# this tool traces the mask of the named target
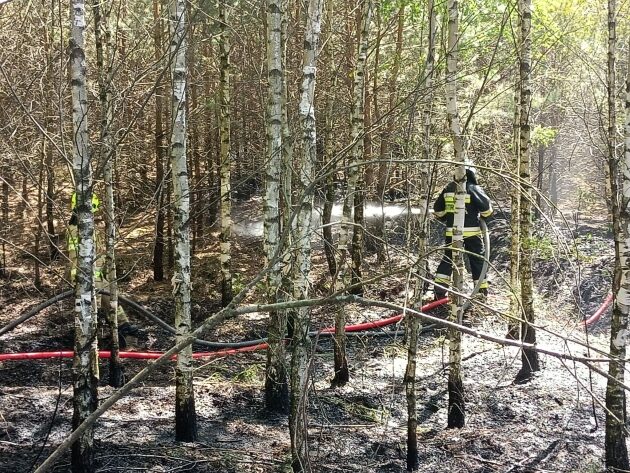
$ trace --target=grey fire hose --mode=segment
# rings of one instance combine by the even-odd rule
[[[480,220],[480,227],[482,232],[484,245],[484,260],[481,272],[479,278],[472,291],[468,299],[464,302],[462,313],[469,308],[471,304],[471,300],[479,291],[480,287],[484,280],[487,273],[488,268],[488,264],[490,256],[490,241],[488,229],[484,218],[480,219]]]

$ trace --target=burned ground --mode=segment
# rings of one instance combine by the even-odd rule
[[[420,472],[524,472],[537,471],[586,472],[603,470],[604,412],[591,395],[602,400],[606,381],[577,363],[542,356],[543,370],[527,385],[511,383],[520,367],[520,352],[469,336],[464,337],[463,367],[467,406],[467,425],[462,429],[446,430],[448,350],[443,331],[433,330],[421,335],[417,370]],[[174,442],[174,370],[172,365],[155,374],[105,414],[96,425],[97,467],[99,472],[134,471],[163,472],[289,472],[290,456],[287,418],[267,414],[263,409],[264,351],[197,362],[195,381],[200,441],[189,444]],[[311,462],[315,472],[402,472],[405,468],[406,408],[403,380],[406,358],[402,324],[382,334],[353,336],[349,341],[351,381],[347,387],[332,389],[332,341],[321,338],[314,347],[309,404]],[[7,361],[0,364],[0,472],[27,472],[69,433],[72,412],[71,360]],[[547,243],[539,243],[535,267],[538,292],[536,303],[538,321],[546,329],[539,331],[539,344],[557,352],[583,355],[589,350],[552,333],[585,341],[584,329],[579,325],[580,311],[591,313],[605,295],[612,243],[595,222],[579,234],[579,278],[570,254],[557,251],[547,254]],[[1,353],[72,348],[72,328],[69,302],[56,304],[0,339]],[[3,326],[29,307],[61,291],[54,282],[61,266],[47,270],[44,287],[34,290],[28,268],[17,266],[2,282],[0,326]],[[133,274],[123,291],[169,322],[173,319],[168,283],[152,283],[147,269],[133,259],[134,251],[146,244],[146,235],[131,241],[129,249],[122,256],[122,266]],[[216,290],[208,287],[217,268],[211,261],[212,248],[205,247],[196,254],[197,269],[193,314],[197,323],[218,309]],[[207,337],[214,340],[243,340],[264,335],[265,317],[261,313],[229,321]],[[260,243],[254,238],[239,241],[235,266],[242,269],[243,280],[259,268]],[[131,318],[142,325],[147,335],[138,350],[164,350],[173,341],[170,335],[133,312]],[[505,320],[477,307],[474,318],[476,329],[499,337],[505,333]],[[507,310],[509,291],[496,271],[488,304],[499,310]],[[349,307],[348,319],[351,324],[393,315],[385,310]],[[592,347],[607,350],[607,318],[603,318],[588,337]],[[404,276],[392,274],[367,290],[366,297],[380,298],[384,288],[400,286]],[[330,325],[334,316],[328,308],[317,308],[313,314],[313,326]],[[102,360],[99,396],[103,400],[113,392],[106,384],[108,363]],[[317,280],[325,275],[325,259],[318,248],[314,257]],[[147,362],[127,359],[124,363],[127,376],[132,376]],[[495,241],[494,260],[501,269],[503,245]],[[390,267],[405,264],[396,251],[390,251]],[[373,254],[365,262],[373,273],[381,270]],[[402,291],[385,292],[385,297],[402,302]],[[70,457],[66,457],[54,471],[68,471]],[[104,349],[108,334],[102,330]]]

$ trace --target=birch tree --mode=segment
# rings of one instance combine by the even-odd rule
[[[358,46],[358,52],[353,85],[353,111],[351,119],[351,137],[353,144],[348,181],[353,180],[353,196],[348,187],[348,194],[353,200],[354,217],[353,234],[351,245],[352,268],[350,283],[353,286],[351,290],[352,294],[363,295],[363,288],[361,278],[361,268],[363,259],[364,231],[365,180],[364,178],[365,170],[363,166],[359,166],[364,159],[365,147],[365,130],[366,72],[370,27],[373,6],[371,0],[364,0],[361,16],[361,28]]]
[[[434,73],[437,30],[437,14],[433,0],[428,0],[428,43],[424,83],[422,89],[429,94],[423,110],[423,138],[422,161],[418,166],[419,180],[420,184],[417,194],[419,198],[420,217],[419,226],[417,230],[417,245],[418,259],[415,270],[417,275],[415,301],[417,306],[422,304],[424,281],[429,277],[426,264],[425,256],[428,246],[429,185],[428,161],[432,158],[431,129]],[[416,363],[420,324],[419,317],[411,316],[408,320],[408,360],[404,379],[407,404],[407,456],[406,461],[407,471],[416,471],[419,466],[417,428],[418,424],[417,411],[416,384]]]
[[[314,106],[319,39],[321,27],[322,0],[309,0],[304,37],[303,68],[299,113],[302,131],[302,151],[299,166],[299,178],[296,184],[298,195],[302,195],[294,233],[296,247],[293,265],[293,296],[295,300],[306,300],[309,296],[309,276],[311,268],[311,250],[313,195],[311,187],[317,156],[316,123]],[[310,324],[310,309],[305,307],[295,310],[292,317],[294,322],[291,367],[291,397],[289,426],[291,439],[292,467],[294,472],[311,471],[308,459],[308,445],[307,441],[308,429],[308,377],[310,342],[308,333]]]
[[[78,247],[77,270],[75,289],[75,311],[74,324],[75,332],[73,368],[73,429],[77,428],[96,408],[98,403],[97,390],[99,375],[97,343],[97,310],[94,286],[93,268],[95,259],[94,224],[92,209],[92,181],[87,114],[88,100],[86,78],[86,62],[84,38],[86,23],[86,12],[83,0],[73,0],[71,13],[70,66],[72,101],[73,137],[73,157],[72,166],[76,196],[76,208],[78,220]],[[89,428],[72,447],[72,472],[94,472],[94,462],[93,428]]]
[[[174,211],[174,237],[175,241],[174,256],[173,294],[175,299],[175,317],[176,339],[178,343],[187,338],[191,331],[191,294],[189,189],[186,152],[186,77],[187,73],[186,54],[186,0],[172,0],[170,7],[170,18],[173,34],[171,40],[173,93],[172,98],[172,106],[173,128],[171,138],[171,154],[170,159],[173,178],[173,190],[175,202]],[[178,355],[176,369],[176,441],[195,441],[197,436],[196,416],[193,383],[193,369],[192,346],[190,345]]]
[[[447,76],[446,81],[446,95],[447,115],[451,136],[453,141],[454,159],[456,163],[455,173],[456,191],[452,241],[453,255],[453,290],[451,294],[451,320],[461,323],[463,314],[463,299],[461,295],[463,287],[464,268],[463,251],[463,235],[465,211],[466,185],[465,163],[466,159],[464,141],[460,125],[457,100],[457,77],[459,38],[458,0],[448,0]],[[448,390],[449,394],[448,423],[448,428],[463,427],[465,422],[465,409],[464,388],[461,369],[461,332],[454,329],[449,329],[449,369]]]
[[[283,141],[282,137],[283,121],[282,105],[283,95],[282,25],[282,6],[279,0],[267,0],[267,61],[268,95],[266,125],[266,139],[267,143],[265,173],[265,192],[263,208],[264,218],[264,251],[267,262],[271,266],[267,280],[268,296],[270,302],[276,301],[281,282],[281,260],[279,256],[280,234],[280,214],[279,207]],[[272,312],[269,319],[268,342],[265,388],[265,402],[267,409],[279,412],[286,412],[288,407],[288,387],[283,340],[286,329],[286,320],[284,312]]]
[[[111,33],[108,4],[95,0],[92,7],[95,20],[95,42],[97,58],[97,71],[99,86],[99,99],[101,107],[100,128],[100,154],[103,165],[105,185],[105,198],[104,205],[106,230],[106,264],[109,298],[103,298],[102,301],[109,301],[109,306],[100,308],[106,312],[112,337],[109,370],[109,385],[119,387],[124,383],[122,367],[119,356],[118,317],[118,289],[115,250],[116,237],[113,165],[115,148],[112,130],[114,115],[114,106],[111,87],[113,80],[112,54]],[[100,5],[106,6],[103,10]]]
[[[536,335],[533,325],[535,318],[533,303],[532,255],[531,240],[532,235],[531,224],[531,204],[532,200],[530,166],[530,126],[531,92],[530,74],[531,66],[531,19],[532,13],[531,0],[519,0],[520,22],[520,102],[519,106],[520,118],[519,168],[520,186],[520,266],[521,301],[523,312],[523,321],[521,325],[521,338],[525,343],[536,344]],[[525,347],[522,351],[522,366],[516,377],[516,382],[524,382],[531,378],[532,373],[540,370],[538,354],[535,350]]]
[[[340,259],[338,266],[338,274],[335,282],[336,290],[341,291],[350,284],[352,271],[350,267],[352,263],[350,259],[351,247],[351,242],[349,237],[352,226],[352,213],[360,170],[359,166],[363,156],[363,129],[365,93],[365,71],[367,59],[369,32],[372,10],[372,0],[360,0],[361,10],[361,27],[357,53],[357,59],[353,79],[353,109],[351,119],[352,125],[351,138],[353,145],[350,158],[346,172],[347,187],[343,206],[341,227],[338,244]],[[332,381],[333,386],[343,386],[349,379],[349,374],[346,350],[345,319],[345,312],[343,306],[337,309],[335,321],[334,366],[334,377]]]
[[[607,78],[608,114],[607,146],[608,156],[608,175],[610,182],[612,207],[613,227],[615,238],[615,268],[613,280],[613,311],[611,325],[610,356],[612,360],[609,365],[605,404],[607,409],[606,414],[605,448],[606,466],[613,471],[626,471],[630,469],[626,440],[626,403],[625,392],[622,386],[625,377],[624,373],[628,324],[628,313],[630,309],[630,72],[627,73],[625,104],[624,157],[621,167],[623,175],[621,203],[620,201],[618,180],[619,168],[616,153],[616,109],[615,105],[616,79],[615,65],[616,59],[616,19],[617,11],[616,0],[608,0],[608,55]]]
[[[231,214],[231,192],[230,188],[231,172],[231,164],[230,155],[231,151],[230,134],[230,45],[229,31],[227,25],[227,6],[225,0],[221,0],[219,4],[219,34],[220,86],[219,134],[220,148],[220,168],[221,202],[220,207],[221,223],[220,246],[220,257],[222,280],[222,306],[227,306],[233,297],[231,263],[231,229],[232,225]]]

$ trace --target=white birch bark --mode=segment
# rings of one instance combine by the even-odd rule
[[[173,93],[172,98],[172,107],[173,127],[171,139],[171,167],[173,179],[174,209],[174,258],[173,293],[175,300],[175,318],[176,338],[178,343],[188,337],[191,331],[191,294],[189,189],[186,152],[186,78],[187,74],[186,53],[186,0],[172,0],[170,7],[170,18],[173,34],[171,40]],[[192,346],[188,346],[177,358],[176,373],[176,439],[180,441],[195,441],[197,434],[193,380]]]
[[[231,172],[230,152],[231,154],[230,130],[231,126],[230,111],[230,43],[229,30],[227,26],[227,6],[225,0],[221,0],[219,6],[219,45],[220,67],[220,101],[219,124],[221,201],[220,208],[221,224],[220,247],[220,259],[222,278],[222,303],[224,307],[233,299],[231,263],[231,230],[232,226],[231,213],[231,192],[230,188]]]
[[[111,296],[100,299],[110,304],[100,308],[106,312],[111,332],[111,353],[109,365],[109,384],[114,387],[120,387],[123,383],[123,374],[119,354],[118,321],[118,289],[115,250],[116,236],[114,190],[113,185],[113,166],[115,149],[112,131],[114,115],[114,105],[112,97],[111,85],[113,80],[111,32],[109,16],[108,4],[95,0],[92,7],[95,20],[95,38],[97,57],[97,70],[99,85],[99,98],[101,107],[100,128],[100,154],[104,169],[105,191],[104,210],[106,222],[106,271],[108,284],[106,288]]]
[[[70,66],[72,98],[73,140],[73,160],[72,165],[75,184],[79,247],[78,251],[75,293],[75,315],[74,319],[75,333],[73,369],[73,428],[77,428],[97,407],[97,389],[99,376],[97,342],[97,309],[94,288],[93,268],[95,259],[94,224],[92,209],[92,182],[87,115],[88,104],[86,78],[86,63],[84,39],[86,23],[85,3],[81,0],[73,0],[71,18],[72,24],[70,44]],[[94,459],[93,428],[89,428],[73,446],[72,453],[72,472],[94,472]]]
[[[431,131],[433,92],[433,80],[435,65],[435,58],[437,30],[437,13],[433,0],[428,0],[427,8],[429,21],[428,30],[428,44],[423,89],[427,94],[428,99],[423,108],[423,125],[424,129],[422,157],[424,162],[419,163],[418,168],[419,182],[420,186],[417,192],[418,205],[420,209],[420,218],[417,230],[417,243],[418,259],[415,269],[417,275],[416,284],[415,302],[417,307],[422,305],[424,281],[428,277],[427,262],[425,257],[428,246],[429,184],[429,161],[432,155],[431,136]],[[404,381],[405,385],[407,406],[407,456],[406,461],[407,471],[417,471],[419,464],[417,426],[418,426],[416,384],[416,363],[420,324],[419,318],[411,316],[408,320],[408,358]]]
[[[355,193],[360,170],[359,165],[362,159],[364,146],[363,131],[365,92],[365,71],[366,67],[372,9],[372,0],[359,0],[361,11],[361,29],[359,38],[356,63],[353,80],[353,109],[351,119],[352,126],[351,135],[353,146],[346,172],[347,186],[342,213],[342,220],[338,243],[340,258],[337,266],[338,274],[335,280],[336,291],[342,290],[349,285],[351,278],[350,257],[351,249],[350,232],[352,228],[352,212],[355,200]],[[349,379],[349,374],[346,351],[345,318],[345,312],[342,305],[337,310],[335,320],[334,368],[335,372],[332,384],[336,386],[343,386]]]
[[[311,249],[313,198],[313,192],[310,187],[313,181],[314,168],[317,160],[317,149],[315,111],[314,107],[318,51],[321,26],[321,16],[323,0],[309,0],[304,38],[303,69],[299,113],[302,130],[302,154],[298,169],[297,195],[301,196],[298,216],[294,234],[294,242],[296,246],[295,257],[293,264],[293,297],[297,300],[307,299],[309,295],[309,277],[311,269]],[[308,375],[310,344],[308,333],[310,322],[310,308],[300,308],[293,312],[294,327],[291,366],[291,404],[289,421],[293,471],[311,471],[308,459],[308,445],[307,441],[308,431]]]
[[[459,120],[457,100],[457,76],[459,40],[458,0],[448,0],[448,30],[446,90],[447,116],[450,130],[453,141],[454,159],[456,163],[455,174],[456,187],[455,208],[452,242],[453,253],[453,286],[455,290],[451,295],[451,320],[462,322],[463,298],[457,294],[462,292],[463,286],[464,265],[463,256],[463,235],[465,211],[466,184],[465,161],[465,147]],[[448,386],[449,396],[448,427],[463,427],[465,420],[464,388],[461,370],[461,331],[449,329],[449,377]]]
[[[265,184],[265,196],[263,205],[264,219],[264,250],[267,263],[272,265],[267,281],[269,302],[275,302],[281,282],[282,263],[279,253],[280,235],[280,213],[279,208],[283,142],[282,137],[283,64],[281,39],[282,33],[282,6],[279,0],[267,0],[267,63],[268,85],[267,122],[267,158],[265,168],[266,177]],[[288,407],[288,388],[283,340],[286,329],[286,322],[283,312],[274,312],[270,314],[265,388],[265,402],[267,409],[284,413]]]
[[[615,381],[608,379],[606,393],[606,421],[605,446],[606,466],[613,471],[628,471],[630,467],[626,442],[626,405],[625,392],[620,383],[624,383],[625,376],[624,372],[628,334],[628,313],[630,309],[630,71],[627,76],[625,101],[624,156],[621,163],[622,177],[622,195],[619,196],[618,174],[619,170],[616,152],[616,75],[615,71],[616,55],[616,21],[617,9],[616,0],[608,0],[608,63],[607,70],[608,116],[608,170],[611,193],[613,228],[615,239],[615,267],[613,281],[613,311],[611,323],[610,357],[618,362],[610,362],[608,373]]]
[[[536,335],[533,325],[535,318],[533,298],[532,259],[531,238],[532,234],[531,225],[532,194],[531,190],[530,157],[531,153],[530,146],[531,139],[530,134],[531,84],[530,78],[531,60],[531,0],[520,0],[519,6],[520,14],[520,113],[519,175],[521,184],[520,200],[520,266],[521,302],[523,310],[523,322],[521,326],[521,339],[527,343],[536,344]],[[516,378],[517,382],[523,382],[531,378],[532,373],[540,370],[540,366],[537,351],[525,348],[522,352],[522,366]]]

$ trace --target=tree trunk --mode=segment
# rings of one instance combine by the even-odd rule
[[[73,0],[71,16],[70,63],[72,98],[73,138],[73,160],[72,165],[75,184],[79,247],[77,262],[77,272],[75,290],[75,333],[73,369],[73,428],[77,428],[95,409],[98,401],[97,390],[99,376],[97,342],[97,309],[94,288],[93,270],[95,257],[94,232],[94,223],[92,209],[92,182],[87,115],[88,100],[86,82],[86,60],[84,46],[84,34],[86,25],[85,6],[82,0]],[[95,472],[94,460],[93,429],[89,428],[73,446],[71,463],[73,473]]]
[[[186,153],[186,81],[187,75],[186,52],[186,0],[176,0],[171,3],[170,17],[173,34],[171,41],[173,89],[172,104],[173,128],[171,138],[171,164],[175,205],[174,214],[175,261],[173,283],[173,292],[175,300],[175,325],[177,332],[176,338],[178,343],[189,336],[191,329],[191,295],[189,186]],[[176,369],[176,441],[195,441],[197,437],[197,430],[193,380],[192,346],[189,346],[178,355]]]
[[[615,238],[615,268],[612,288],[614,296],[611,326],[610,357],[613,361],[609,362],[609,367],[605,402],[607,410],[606,415],[605,450],[606,466],[613,471],[629,471],[630,467],[626,442],[626,403],[625,392],[620,383],[624,383],[626,348],[628,325],[628,313],[630,309],[630,247],[629,243],[630,239],[630,71],[627,76],[625,101],[624,156],[622,167],[622,193],[620,197],[618,179],[619,171],[616,153],[616,115],[615,102],[616,80],[615,74],[616,50],[616,0],[608,0],[608,30],[609,34],[607,91],[608,95],[608,165],[612,202],[613,227]]]
[[[115,252],[116,234],[114,193],[113,170],[113,164],[115,153],[115,147],[112,129],[114,114],[114,104],[112,98],[111,85],[113,81],[113,67],[112,63],[113,49],[107,4],[102,3],[98,0],[93,0],[92,8],[95,21],[95,42],[97,57],[97,71],[99,87],[99,99],[101,107],[99,152],[104,171],[105,189],[105,197],[104,208],[106,224],[106,265],[109,297],[101,300],[109,300],[109,306],[100,308],[106,313],[111,333],[111,355],[109,363],[109,386],[120,387],[124,383],[122,367],[119,356],[118,321],[118,288]],[[105,10],[101,10],[101,5],[105,5]]]
[[[352,213],[360,170],[359,165],[363,156],[363,123],[365,87],[365,73],[372,8],[372,0],[359,0],[361,8],[361,28],[357,53],[357,61],[354,73],[353,86],[353,111],[351,119],[352,125],[351,139],[353,146],[351,153],[350,161],[346,170],[347,182],[346,194],[344,200],[342,222],[338,245],[340,257],[335,285],[336,291],[344,291],[351,281],[351,271],[348,267],[353,263],[350,259],[352,249],[349,237],[352,224]],[[332,386],[342,386],[348,382],[349,374],[346,351],[345,318],[345,312],[342,305],[336,309],[335,325],[334,362],[334,377],[332,381]],[[358,263],[354,262],[353,267],[357,267]]]
[[[164,277],[164,238],[165,216],[165,181],[164,167],[165,153],[164,143],[165,139],[165,133],[163,123],[164,97],[164,89],[163,82],[158,72],[158,79],[155,89],[155,131],[154,135],[155,145],[156,178],[155,187],[156,222],[155,242],[153,252],[153,275],[154,281],[162,281]],[[157,65],[162,63],[162,29],[160,0],[153,0],[153,15],[154,27],[153,31],[154,47],[154,57]]]
[[[363,295],[363,288],[361,278],[361,268],[363,257],[364,224],[363,213],[365,197],[364,168],[362,164],[364,157],[364,140],[365,124],[364,119],[366,70],[372,9],[372,0],[362,0],[361,27],[358,45],[356,69],[354,73],[353,92],[353,111],[351,119],[352,130],[351,135],[353,146],[351,153],[351,162],[348,171],[348,193],[345,201],[354,208],[354,219],[352,243],[350,250],[352,265],[349,281],[352,286],[351,293]],[[344,217],[348,216],[348,223],[352,211],[351,207],[347,209],[344,202]]]
[[[418,165],[419,187],[414,193],[420,210],[419,227],[416,232],[418,257],[415,271],[417,275],[416,284],[415,303],[417,307],[422,305],[425,284],[424,279],[429,277],[425,256],[428,246],[429,187],[429,161],[432,157],[431,134],[431,114],[433,94],[432,90],[435,65],[435,57],[437,30],[437,14],[433,0],[429,0],[427,5],[429,22],[428,35],[428,45],[423,88],[428,94],[428,99],[425,103],[423,113],[424,129],[423,152],[422,157],[425,162]],[[416,382],[416,367],[417,347],[419,335],[420,321],[418,317],[412,316],[408,318],[408,360],[404,379],[406,394],[408,419],[407,424],[407,451],[406,466],[407,471],[416,471],[419,466],[417,428],[418,424],[417,411]]]
[[[282,133],[283,126],[282,99],[283,92],[282,45],[282,6],[278,0],[267,0],[267,70],[269,86],[267,110],[267,156],[264,207],[264,249],[267,262],[272,267],[267,280],[268,302],[275,302],[281,282],[282,262],[280,255],[280,214],[279,209],[283,138]],[[279,412],[287,412],[289,402],[284,342],[284,337],[286,330],[286,315],[282,311],[271,313],[269,321],[265,390],[265,403],[268,410]]]
[[[533,214],[535,220],[539,220],[542,216],[543,190],[544,182],[545,156],[547,150],[547,146],[540,144],[537,151],[538,155],[537,165],[536,186],[537,191],[535,200],[536,204]]]
[[[288,13],[290,6],[289,0],[281,0],[281,33],[282,55],[282,86],[281,105],[282,127],[282,159],[280,197],[280,213],[281,217],[280,232],[289,237],[285,244],[285,248],[292,248],[292,235],[289,228],[295,202],[292,188],[293,176],[295,169],[293,161],[293,142],[288,120],[288,89],[286,80],[288,41]],[[277,301],[285,300],[287,294],[291,294],[293,285],[289,268],[291,256],[290,251],[284,251],[283,258],[280,289],[277,293]],[[287,338],[291,339],[293,332],[292,312],[286,312],[283,316],[286,320],[287,331],[286,329]],[[299,11],[299,3],[295,2],[295,6]],[[296,11],[296,19],[300,16]]]
[[[521,338],[524,343],[536,344],[536,335],[533,325],[535,318],[533,303],[532,257],[531,238],[532,234],[531,225],[531,199],[532,201],[530,166],[530,123],[529,119],[531,104],[530,66],[531,58],[531,0],[520,0],[520,18],[521,22],[520,37],[521,48],[520,61],[520,160],[519,173],[521,184],[520,213],[520,268],[521,296],[523,311],[523,322],[521,326]],[[523,348],[522,353],[522,366],[516,377],[516,382],[525,382],[532,377],[532,373],[540,370],[538,353],[530,348]]]
[[[455,290],[451,296],[451,321],[461,323],[463,314],[463,298],[457,294],[462,292],[464,271],[463,248],[463,234],[465,210],[466,184],[465,161],[466,161],[464,140],[460,126],[457,101],[457,76],[459,39],[458,23],[458,0],[448,0],[448,38],[447,61],[446,96],[447,104],[447,116],[453,142],[454,160],[458,163],[455,170],[456,192],[452,242],[453,254],[453,286]],[[449,328],[449,371],[448,390],[449,394],[448,427],[453,428],[463,427],[465,422],[465,403],[461,361],[461,332]]]
[[[1,214],[2,216],[2,229],[1,233],[2,239],[2,256],[0,262],[0,277],[6,272],[7,268],[6,245],[6,241],[8,241],[9,231],[10,226],[9,223],[9,181],[10,177],[8,164],[3,169]]]
[[[59,242],[55,230],[54,220],[55,184],[55,174],[53,152],[53,147],[47,142],[49,130],[52,128],[51,122],[51,118],[53,114],[52,101],[48,96],[45,100],[45,113],[44,124],[46,135],[44,136],[46,181],[46,196],[45,200],[47,231],[47,237],[49,245],[49,253],[50,261],[56,260],[59,254],[58,246]],[[54,71],[53,64],[54,58],[51,50],[52,46],[53,36],[52,32],[47,27],[44,32],[45,40],[44,46],[46,54],[46,83],[47,87],[52,87],[54,83]],[[51,22],[50,29],[54,29],[54,14],[51,14]]]
[[[302,154],[299,166],[299,178],[296,184],[297,195],[301,196],[299,211],[294,233],[296,246],[295,259],[293,263],[293,299],[298,300],[308,299],[309,294],[309,278],[311,267],[311,249],[313,198],[313,191],[310,187],[313,181],[317,155],[316,125],[314,104],[316,79],[316,64],[321,26],[321,14],[323,0],[309,0],[304,40],[303,71],[299,112],[302,128]],[[308,334],[310,322],[310,308],[301,308],[294,311],[293,316],[294,327],[291,366],[291,403],[289,423],[291,440],[292,466],[294,472],[311,472],[308,456],[308,377],[310,342]]]
[[[44,206],[43,197],[43,187],[46,147],[46,137],[42,135],[42,140],[41,157],[39,167],[37,186],[37,212],[33,219],[34,240],[33,255],[35,256],[34,261],[34,286],[41,291],[41,284],[40,251],[42,232],[43,206]]]
[[[520,338],[520,324],[516,321],[521,317],[520,302],[520,281],[519,277],[520,267],[520,186],[510,193],[510,307],[508,323],[508,337],[516,339]],[[513,152],[511,156],[511,168],[515,174],[519,174],[520,164],[520,112],[521,108],[520,103],[520,79],[515,87],[514,108],[515,106],[513,126]]]
[[[331,278],[334,278],[337,272],[337,265],[331,221],[333,208],[335,200],[335,166],[333,162],[335,146],[334,137],[334,127],[335,123],[334,108],[339,81],[337,71],[337,63],[335,54],[333,50],[329,54],[328,63],[331,71],[333,71],[331,87],[328,91],[325,122],[324,147],[325,162],[324,163],[327,173],[325,183],[325,199],[322,211],[323,240],[325,253]],[[334,21],[334,2],[330,1],[326,5],[326,14],[329,23]]]
[[[223,307],[227,306],[233,297],[231,261],[231,188],[230,183],[231,175],[230,110],[230,51],[229,30],[227,26],[227,9],[226,0],[221,0],[219,6],[219,27],[220,85],[220,116],[219,120],[220,148],[221,213],[220,256],[222,280],[221,290]]]

